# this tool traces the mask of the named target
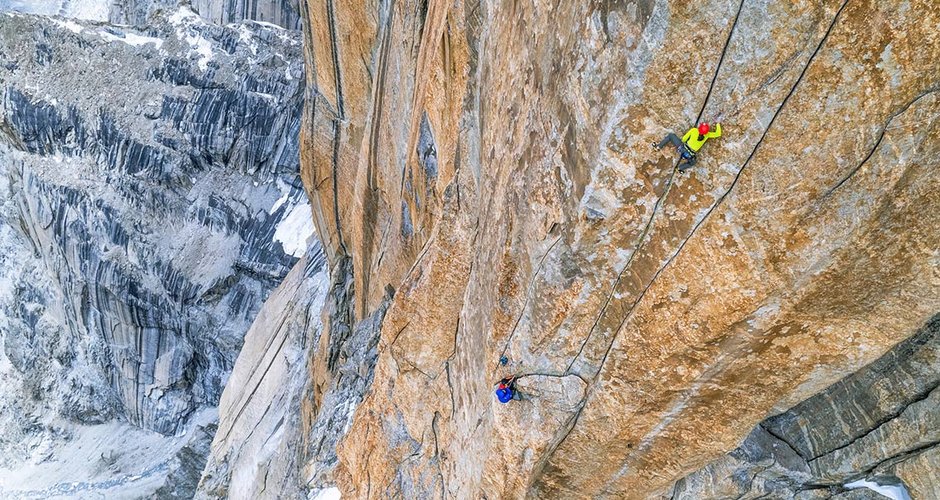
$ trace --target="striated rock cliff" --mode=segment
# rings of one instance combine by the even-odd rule
[[[53,15],[95,21],[108,21],[114,24],[145,26],[153,22],[160,23],[151,17],[162,12],[171,12],[181,5],[192,9],[208,21],[221,25],[247,20],[272,23],[290,29],[300,29],[300,18],[296,0],[134,0],[0,0],[0,11],[13,11],[32,14]]]
[[[199,418],[216,405],[249,326],[261,305],[308,247],[310,208],[298,177],[298,140],[304,83],[299,33],[254,23],[224,27],[210,25],[185,8],[153,19],[146,30],[23,15],[0,14],[0,316],[0,471],[2,491],[23,495],[70,494],[65,483],[82,481],[84,494],[111,494],[120,489],[175,498],[193,494],[214,430],[213,418]],[[131,441],[100,437],[109,432],[129,433],[143,445],[164,451],[148,456]],[[117,419],[173,438],[132,430]],[[84,441],[84,453],[72,453]]]
[[[862,477],[880,484],[903,485],[913,499],[940,498],[940,462],[939,407],[940,361],[940,316],[935,316],[924,328],[876,361],[784,413],[767,419],[757,427],[739,448],[676,484],[672,498],[681,499],[772,496],[781,497],[825,498]]]
[[[0,11],[12,11],[22,13],[64,17],[95,21],[106,21],[108,17],[108,12],[111,1],[107,0],[0,0]],[[114,5],[119,4],[122,0],[114,0]]]
[[[937,128],[940,42],[936,30],[940,7],[932,1],[695,2],[643,1],[591,2],[356,2],[304,1],[307,78],[301,169],[330,265],[347,273],[348,292],[330,299],[349,308],[345,317],[325,314],[324,345],[348,334],[349,326],[385,307],[387,286],[397,290],[383,320],[371,385],[339,447],[337,466],[308,453],[304,481],[326,473],[351,497],[582,497],[641,498],[670,493],[674,482],[737,447],[766,416],[786,410],[874,360],[911,335],[940,309],[939,230],[930,214],[938,209]],[[676,174],[674,151],[655,152],[649,144],[700,120],[722,121],[724,136],[707,144],[690,174]],[[519,374],[523,400],[502,407],[492,398],[492,383],[508,373]],[[314,423],[327,409],[323,397],[309,397],[301,407]],[[310,368],[311,384],[328,389],[339,373]],[[865,474],[871,460],[852,464],[830,482]],[[322,366],[333,354],[323,348],[311,352],[310,367]]]
[[[251,20],[272,23],[290,29],[300,29],[300,19],[296,0],[186,0],[109,0],[98,0],[109,3],[108,20],[113,23],[122,24],[145,25],[149,24],[151,15],[162,10],[174,10],[178,4],[185,3],[208,21],[222,25],[245,20]]]

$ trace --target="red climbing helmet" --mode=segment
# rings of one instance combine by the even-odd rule
[[[710,130],[710,127],[708,123],[702,123],[698,126],[698,130],[699,134],[703,135],[707,134]]]

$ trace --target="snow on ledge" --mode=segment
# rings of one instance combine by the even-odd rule
[[[275,29],[275,30],[286,31],[286,28],[272,23],[263,21],[255,20],[247,20],[244,22],[249,22],[265,27]]]
[[[862,479],[860,480],[845,484],[844,486],[849,489],[867,488],[888,498],[895,500],[912,500],[906,488],[902,485],[882,485],[876,482]]]
[[[321,489],[312,493],[310,500],[341,500],[341,494],[337,487],[331,487],[329,488]]]
[[[161,48],[163,44],[163,40],[158,38],[140,35],[139,34],[110,29],[98,30],[86,29],[86,27],[72,20],[62,20],[51,17],[50,21],[57,26],[77,34],[90,33],[98,36],[108,42],[119,42],[138,47],[149,44],[153,44],[157,49]]]
[[[275,230],[274,240],[281,243],[285,252],[295,257],[302,257],[308,248],[308,240],[313,236],[315,231],[313,221],[311,206],[305,198],[304,201],[292,207],[288,215],[279,222]]]
[[[120,36],[107,31],[98,31],[98,35],[110,42],[116,41],[126,43],[133,46],[141,46],[149,44],[153,44],[157,49],[161,48],[163,44],[163,40],[157,38],[138,35],[133,33],[122,33]]]
[[[168,19],[171,24],[176,26],[177,36],[180,40],[184,40],[190,45],[192,50],[198,57],[197,63],[202,71],[207,71],[209,62],[213,60],[214,52],[212,43],[201,35],[198,31],[192,28],[197,25],[206,25],[205,21],[194,11],[190,8],[186,6],[180,6]]]
[[[83,31],[84,27],[77,23],[71,20],[67,20],[63,21],[58,19],[50,19],[51,22],[74,33],[79,34]]]

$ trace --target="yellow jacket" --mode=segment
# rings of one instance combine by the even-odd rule
[[[715,124],[715,131],[711,131],[703,136],[700,136],[696,127],[691,128],[682,138],[683,142],[687,145],[692,152],[698,152],[700,149],[708,139],[721,137],[721,128],[720,124]]]

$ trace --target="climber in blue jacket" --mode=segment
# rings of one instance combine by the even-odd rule
[[[514,399],[515,399],[517,394],[515,388],[515,376],[512,377],[504,378],[497,384],[496,395],[499,402],[505,404]]]

